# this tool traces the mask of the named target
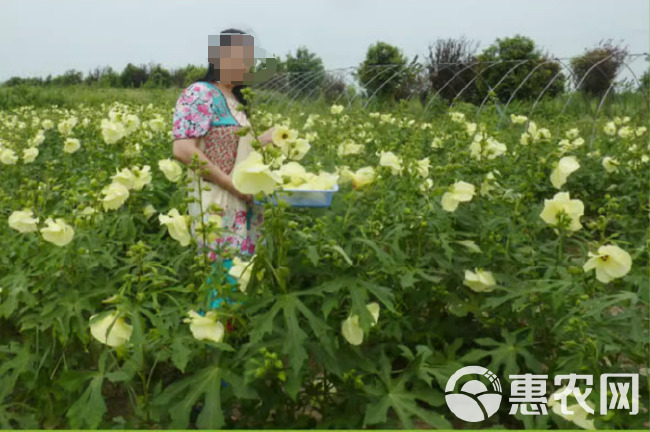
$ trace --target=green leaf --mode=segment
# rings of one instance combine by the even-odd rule
[[[311,262],[313,266],[317,266],[318,265],[320,256],[316,247],[312,245],[308,245],[310,246],[307,246],[307,256],[308,258]]]
[[[331,245],[327,245],[322,248],[324,249],[329,249],[334,251],[340,254],[351,267],[353,263],[349,257],[343,249],[338,245],[330,246]]]
[[[473,349],[459,359],[462,362],[468,363],[475,362],[481,359],[490,355],[490,352],[485,350],[479,349]]]
[[[421,278],[431,282],[436,283],[440,282],[443,278],[439,276],[433,276],[427,273],[420,269],[416,269],[417,270],[414,270],[415,274],[419,275]]]
[[[283,352],[289,356],[291,368],[293,373],[291,375],[295,378],[308,356],[304,344],[307,339],[307,334],[301,328],[299,324],[296,310],[297,306],[298,300],[295,296],[285,296],[282,301],[283,305],[283,313],[287,330],[283,346]],[[291,397],[295,400],[299,388],[292,387],[291,390],[287,389]]]
[[[189,355],[191,354],[191,350],[184,345],[181,338],[175,338],[171,345],[172,353],[171,358],[173,363],[181,372],[185,372],[185,368],[189,359]]]
[[[327,317],[332,310],[338,306],[339,301],[337,297],[332,295],[333,296],[328,296],[323,299],[323,302],[321,308],[323,314],[327,319]]]
[[[222,378],[228,377],[240,387],[240,382],[233,379],[233,375],[224,373],[220,365],[212,365],[189,377],[171,384],[157,397],[152,402],[152,406],[158,407],[170,414],[172,420],[170,424],[170,428],[184,429],[188,428],[192,408],[200,398],[204,396],[204,406],[197,420],[198,428],[220,429],[225,423],[221,406],[221,396]]]
[[[400,283],[403,288],[409,288],[414,285],[414,284],[416,280],[414,276],[414,272],[410,270],[406,270],[405,272],[400,279]]]
[[[471,350],[460,359],[463,362],[474,362],[490,355],[491,359],[489,370],[498,371],[503,366],[503,371],[506,376],[519,372],[521,370],[517,359],[521,358],[532,372],[540,372],[542,366],[527,349],[535,343],[532,340],[532,334],[529,329],[521,329],[511,333],[506,330],[502,330],[503,342],[495,340],[491,338],[480,338],[475,340],[479,345],[495,347],[491,350],[475,349]],[[528,331],[527,337],[521,338],[519,336],[523,331]]]
[[[251,128],[247,126],[246,127],[242,127],[237,130],[236,135],[240,137],[244,136],[249,133]]]
[[[207,429],[221,428],[225,421],[221,407],[221,370],[210,375],[210,379],[205,386],[205,400],[203,406],[196,423],[198,428]]]
[[[377,297],[382,303],[385,306],[392,312],[396,312],[394,308],[393,299],[394,301],[394,295],[390,289],[374,283],[367,281],[357,279],[357,282],[363,287]]]
[[[392,368],[390,363],[383,350],[379,359],[380,367],[379,380],[365,388],[370,396],[378,396],[377,400],[367,407],[363,426],[386,422],[387,412],[391,408],[397,415],[401,423],[401,429],[414,429],[412,418],[416,417],[436,428],[445,429],[451,428],[451,423],[441,415],[431,410],[421,407],[418,401],[422,401],[434,406],[442,405],[444,398],[440,392],[430,387],[423,388],[416,384],[407,389],[407,384],[413,376],[411,372],[407,370],[396,378],[392,377]]]
[[[80,429],[84,428],[93,429],[97,429],[102,421],[103,416],[107,411],[106,405],[101,391],[104,377],[98,374],[92,380],[80,398],[70,407],[66,414],[70,422],[71,429]]]
[[[389,397],[382,397],[382,398],[368,406],[365,411],[364,423],[364,427],[367,425],[371,425],[381,423],[386,423],[386,418],[387,412],[391,405]]]
[[[395,262],[393,258],[389,254],[385,252],[378,246],[376,242],[366,239],[357,237],[351,240],[354,242],[358,242],[363,243],[369,246],[375,253],[377,257],[382,265],[384,271],[390,271],[395,267]]]
[[[250,339],[252,343],[259,343],[263,338],[266,333],[272,333],[273,329],[273,322],[275,317],[282,308],[280,301],[276,301],[270,309],[269,311],[261,315],[253,316],[251,329],[253,329],[250,334]]]

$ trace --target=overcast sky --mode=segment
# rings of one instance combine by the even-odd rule
[[[650,49],[650,0],[440,0],[430,1],[336,0],[320,1],[298,0],[54,0],[0,0],[0,82],[14,76],[42,76],[59,74],[73,68],[86,73],[97,66],[111,66],[119,72],[129,62],[136,64],[155,62],[171,69],[189,64],[207,65],[208,36],[229,27],[240,28],[255,35],[255,44],[282,57],[302,44],[321,57],[327,69],[355,66],[361,62],[369,45],[381,40],[396,45],[410,58],[417,54],[423,59],[429,44],[440,38],[465,36],[480,43],[479,50],[487,47],[498,37],[512,36],[518,33],[532,38],[541,49],[561,58],[574,56],[608,38],[628,45],[631,53],[648,53]],[[637,74],[648,69],[648,62],[641,56],[630,65]]]

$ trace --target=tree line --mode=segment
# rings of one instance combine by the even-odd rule
[[[606,40],[574,57],[567,64],[538,48],[532,39],[518,34],[512,37],[500,38],[477,54],[477,43],[463,37],[440,39],[429,45],[426,58],[419,62],[417,56],[410,60],[398,47],[380,41],[368,48],[365,58],[352,74],[362,92],[378,98],[399,100],[416,97],[423,102],[433,95],[449,101],[463,101],[478,104],[490,97],[502,100],[530,100],[562,94],[573,84],[573,88],[590,95],[601,97],[606,93],[622,89],[648,92],[650,86],[647,70],[640,79],[640,85],[630,81],[617,88],[613,87],[629,53],[629,49]],[[74,69],[66,71],[63,75],[32,78],[11,77],[3,86],[31,85],[36,86],[58,86],[81,85],[114,88],[155,88],[184,87],[202,78],[206,72],[206,66],[188,65],[184,67],[168,70],[156,63],[137,65],[129,63],[120,73],[110,67],[96,68],[85,75]],[[332,71],[326,71],[320,57],[301,45],[294,54],[288,53],[284,59],[276,56],[278,76],[274,77],[273,88],[293,95],[305,97],[322,95],[331,100],[350,89],[350,84]],[[257,64],[257,70],[265,66]]]

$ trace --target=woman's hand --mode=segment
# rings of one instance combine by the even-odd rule
[[[270,127],[272,128],[267,129],[264,133],[259,136],[258,139],[262,145],[264,145],[269,144],[273,142],[272,136],[274,129],[274,127]]]
[[[253,195],[249,194],[244,194],[237,190],[231,180],[228,188],[229,192],[235,196],[237,198],[251,205],[254,203],[254,199]]]
[[[253,205],[254,203],[254,196],[250,194],[243,194],[239,193],[239,198],[245,202],[249,205]]]

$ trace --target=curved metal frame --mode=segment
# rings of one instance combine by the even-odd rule
[[[347,85],[359,86],[358,77],[353,72],[357,67],[352,67],[304,72],[288,72],[277,74],[267,81],[251,86],[261,91],[262,99],[274,101],[281,98],[280,107],[291,105],[302,96],[310,99],[316,91],[323,90],[323,86],[315,86],[305,94],[304,90],[318,80],[330,73],[334,78],[324,91],[328,90],[338,81],[342,81]],[[478,80],[485,82],[484,73],[502,63],[514,63],[492,88],[488,83],[488,94],[483,98],[476,111],[474,118],[478,119],[489,98],[489,93],[498,88],[510,74],[522,65],[535,59],[480,62],[439,63],[443,71],[453,66],[464,65],[434,93],[428,95],[428,100],[421,112],[422,117],[426,116],[434,100],[453,82],[460,77],[465,84],[452,99],[447,109],[452,109],[460,96]],[[515,88],[502,108],[498,107],[500,115],[496,130],[500,129],[509,107],[519,91],[540,68],[550,63],[559,63],[561,68],[547,83],[536,98],[527,114],[528,120],[523,126],[525,131],[538,105],[546,93],[565,71],[571,76],[571,82],[575,86],[569,91],[559,115],[563,115],[588,75],[601,64],[612,58],[615,54],[611,54],[591,66],[579,80],[571,68],[558,57],[546,59],[534,67]],[[395,70],[384,82],[371,93],[361,90],[352,95],[348,92],[343,92],[336,97],[332,103],[338,103],[341,97],[347,97],[348,108],[356,98],[363,99],[363,109],[367,108],[382,89],[412,65],[404,64],[387,64],[385,65],[370,65],[369,68],[382,68],[366,84],[371,83],[388,72]],[[618,83],[614,78],[601,98],[595,112],[589,145],[591,147],[595,138],[597,120],[608,98],[615,97],[616,103],[621,103],[613,90]],[[625,69],[618,70],[615,79],[626,69],[632,76],[633,82],[640,86],[640,80],[629,65],[640,57],[649,55],[646,53],[628,54],[622,65]],[[642,91],[645,102],[643,109],[646,115],[650,109],[650,96]],[[474,77],[468,81],[460,75],[470,68],[474,73]],[[477,71],[475,67],[481,64],[489,64],[489,66]],[[414,92],[405,99],[409,101],[419,93]],[[555,133],[555,141],[559,140],[560,126]],[[297,80],[292,79],[294,74],[300,74]],[[448,120],[447,115],[443,121],[443,126]]]

